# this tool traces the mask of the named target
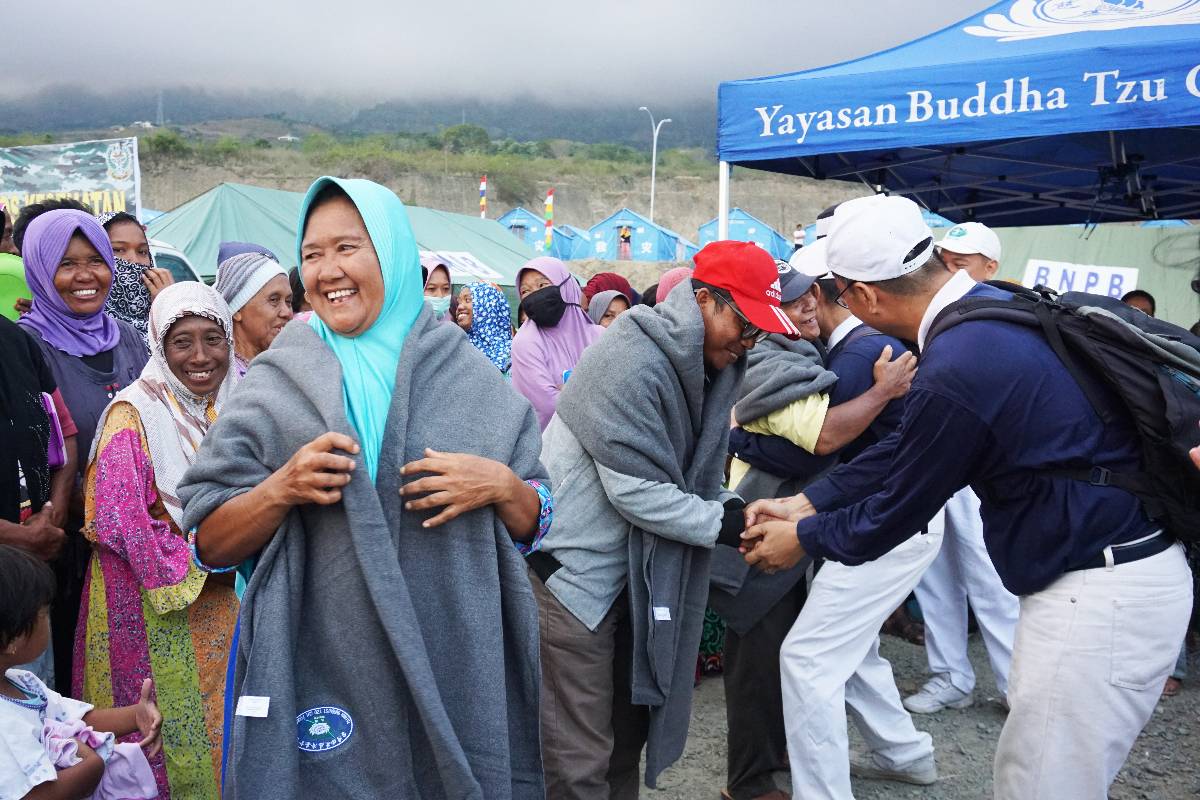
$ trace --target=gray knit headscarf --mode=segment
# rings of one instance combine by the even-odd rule
[[[266,285],[276,275],[287,276],[287,272],[277,261],[262,253],[243,253],[229,258],[219,265],[215,285],[216,289],[228,303],[231,314],[236,313]]]
[[[600,292],[593,296],[589,304],[588,315],[596,325],[600,324],[610,305],[618,297],[626,297],[623,293],[618,290],[609,290]]]

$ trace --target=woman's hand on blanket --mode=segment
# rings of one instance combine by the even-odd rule
[[[359,452],[359,445],[347,435],[330,432],[320,436],[298,450],[289,461],[269,478],[282,503],[288,506],[310,504],[331,505],[340,501],[342,497],[341,489],[350,482],[355,466],[354,460],[344,455],[339,455],[334,452],[338,450],[354,454]]]
[[[402,468],[401,473],[405,477],[428,472],[428,477],[419,478],[404,485],[399,492],[405,498],[424,495],[404,503],[407,510],[416,511],[444,507],[442,511],[422,524],[427,528],[436,527],[465,513],[486,506],[502,504],[511,501],[516,492],[524,490],[526,486],[506,464],[478,456],[458,453],[443,453],[427,448],[423,459],[409,463]]]
[[[893,400],[904,396],[910,388],[917,371],[916,358],[911,352],[905,352],[892,361],[893,349],[888,344],[882,351],[873,368],[873,375],[876,387]]]
[[[795,523],[788,521],[772,520],[753,526],[742,534],[743,545],[741,549],[748,564],[770,574],[793,567],[802,559],[805,553],[798,538]]]
[[[800,494],[795,496],[775,499],[764,499],[755,501],[746,506],[744,511],[747,530],[758,523],[774,520],[787,521],[793,523],[810,516],[814,516],[817,512],[804,494]]]
[[[134,708],[135,720],[138,730],[142,737],[139,744],[149,759],[155,756],[161,749],[161,729],[163,718],[152,697],[153,691],[153,681],[148,678],[143,681],[139,702]]]

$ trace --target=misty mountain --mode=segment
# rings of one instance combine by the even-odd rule
[[[486,128],[495,140],[509,138],[519,141],[562,139],[591,143],[612,142],[649,150],[651,142],[650,118],[635,106],[617,105],[579,105],[573,101],[558,105],[528,97],[495,102],[469,101],[422,102],[390,101],[357,112],[346,128],[354,132],[373,133],[398,131],[434,132],[443,127],[467,122]],[[678,107],[660,106],[653,109],[657,118],[668,117],[673,121],[661,130],[659,141],[661,147],[714,147],[716,135],[716,105],[692,103]]]
[[[500,101],[462,100],[414,101],[394,100],[372,104],[356,103],[344,97],[306,95],[293,91],[210,91],[190,86],[162,90],[163,118],[168,125],[190,125],[212,120],[269,117],[317,126],[342,134],[395,132],[430,133],[465,122],[486,128],[493,138],[526,141],[565,139],[587,143],[616,142],[648,150],[650,146],[650,118],[635,106],[608,104],[581,105],[573,99],[560,105],[526,97]],[[159,91],[134,87],[107,94],[72,86],[57,86],[19,98],[0,98],[0,134],[98,129],[143,120],[156,121]],[[712,147],[715,141],[716,105],[692,102],[679,107],[655,106],[655,114],[673,119],[660,133],[661,147]]]

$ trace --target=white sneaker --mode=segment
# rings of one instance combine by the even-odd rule
[[[904,707],[912,713],[929,714],[938,712],[947,708],[958,709],[967,708],[973,704],[973,697],[971,693],[964,692],[953,686],[945,675],[938,674],[928,681],[919,692],[903,700]]]
[[[864,754],[852,753],[850,757],[850,770],[852,777],[895,781],[924,786],[931,785],[937,781],[938,777],[933,753],[929,754],[910,765],[898,770],[881,766],[873,754]]]

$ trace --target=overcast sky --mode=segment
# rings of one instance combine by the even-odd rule
[[[543,2],[436,0],[132,0],[114,5],[85,3],[81,0],[42,0],[6,3],[0,23],[4,43],[4,91],[20,93],[44,84],[66,83],[113,89],[129,84],[174,86],[182,84],[215,89],[287,88],[368,98],[487,97],[530,93],[571,103],[713,99],[719,81],[793,71],[856,57],[930,33],[989,6],[992,0],[702,0],[547,0]]]

